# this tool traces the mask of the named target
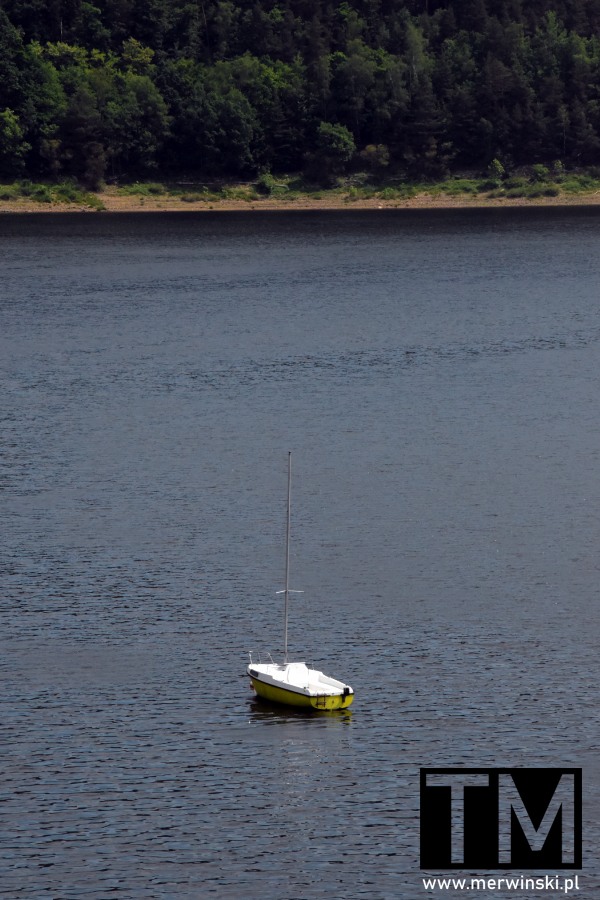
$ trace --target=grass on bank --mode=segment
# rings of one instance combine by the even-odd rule
[[[37,183],[26,180],[22,180],[7,184],[0,185],[0,201],[30,200],[34,202],[52,205],[57,204],[64,204],[75,205],[96,210],[104,210],[104,204],[97,194],[85,190],[72,181],[66,181],[59,183]]]
[[[210,205],[225,200],[258,204],[267,199],[284,205],[299,200],[324,200],[336,204],[350,204],[361,201],[402,202],[417,196],[429,196],[432,200],[443,197],[474,199],[532,199],[600,193],[600,167],[578,172],[551,171],[540,164],[503,177],[471,177],[455,175],[438,182],[413,182],[391,178],[377,182],[365,173],[339,179],[328,187],[308,184],[301,176],[275,176],[268,173],[262,175],[255,181],[246,183],[154,182],[135,182],[111,188],[112,193],[135,200],[143,207],[146,201],[175,200],[190,204],[201,203]],[[72,180],[55,183],[38,183],[22,180],[0,186],[0,202],[27,200],[42,204],[79,206],[85,209],[101,210],[105,208],[101,191],[97,193],[88,192]]]
[[[390,202],[402,202],[420,195],[427,195],[434,199],[443,196],[459,198],[528,199],[600,192],[600,171],[554,174],[542,166],[504,178],[451,176],[440,182],[413,182],[397,179],[375,182],[364,173],[341,179],[327,188],[309,184],[300,176],[274,176],[268,173],[261,176],[256,182],[234,185],[163,185],[162,196],[180,199],[185,202],[217,202],[221,200],[234,200],[256,203],[268,199],[284,204],[302,199],[325,200],[347,204],[366,200]],[[122,188],[118,191],[142,197],[157,191],[157,185],[138,184]]]

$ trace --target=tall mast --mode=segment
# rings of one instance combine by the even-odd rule
[[[286,549],[285,580],[284,621],[284,664],[288,663],[288,609],[289,587],[290,538],[291,504],[291,451],[288,451],[288,482],[287,505]]]

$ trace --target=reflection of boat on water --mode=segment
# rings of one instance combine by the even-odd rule
[[[250,653],[250,663],[247,670],[253,688],[259,697],[274,703],[319,710],[329,710],[344,709],[350,706],[354,698],[354,692],[350,686],[319,671],[310,667],[304,662],[288,662],[287,640],[289,595],[294,592],[289,589],[289,560],[291,497],[291,451],[288,455],[288,488],[287,511],[285,584],[284,595],[284,659],[282,664],[275,663],[268,653],[265,662],[261,656]]]

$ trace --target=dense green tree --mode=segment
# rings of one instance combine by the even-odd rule
[[[102,120],[95,95],[88,84],[82,83],[70,97],[61,126],[61,148],[62,164],[67,172],[79,178],[82,182],[91,187],[97,187],[104,178],[107,160],[104,145],[104,132]]]
[[[351,133],[345,126],[322,121],[317,128],[315,147],[315,152],[309,155],[307,160],[308,164],[307,169],[309,176],[321,183],[328,184],[337,175],[344,171],[356,151],[356,146]]]
[[[106,149],[113,171],[120,175],[125,173],[142,174],[156,169],[159,155],[168,133],[170,121],[167,108],[163,98],[153,81],[147,76],[129,71],[114,78],[113,93],[103,109],[103,129],[108,139]]]
[[[215,96],[214,101],[218,129],[212,153],[212,167],[222,172],[242,175],[255,173],[259,161],[256,146],[259,142],[259,126],[254,109],[241,91],[233,87],[227,93]]]
[[[25,157],[31,147],[24,139],[24,131],[16,114],[8,108],[0,113],[0,176],[12,176],[21,174],[25,166]]]
[[[359,157],[375,173],[374,158],[386,159],[388,171],[432,178],[454,166],[485,169],[495,157],[508,164],[550,164],[555,158],[574,165],[600,163],[600,0],[391,0],[0,0],[0,112],[2,116],[2,171],[55,176],[71,174],[92,185],[107,177],[136,177],[152,170],[244,176],[302,168],[308,158],[313,169],[329,180],[349,167],[348,148],[385,148]]]
[[[213,95],[207,90],[205,67],[187,58],[168,62],[159,68],[158,84],[172,116],[171,131],[166,135],[161,157],[163,169],[168,173],[178,169],[186,173],[213,169],[218,158],[218,145],[220,133]]]

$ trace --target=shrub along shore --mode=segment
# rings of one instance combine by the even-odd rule
[[[274,176],[267,174],[252,182],[233,182],[205,183],[193,180],[176,182],[163,181],[110,185],[94,192],[83,189],[76,182],[38,183],[24,180],[0,185],[0,212],[78,211],[115,212],[202,210],[318,209],[491,207],[544,205],[600,205],[600,170],[562,171],[554,172],[543,166],[537,165],[510,175],[477,177],[458,175],[436,182],[389,181],[376,183],[363,174],[340,180],[327,187],[317,187],[305,183],[300,176]]]

